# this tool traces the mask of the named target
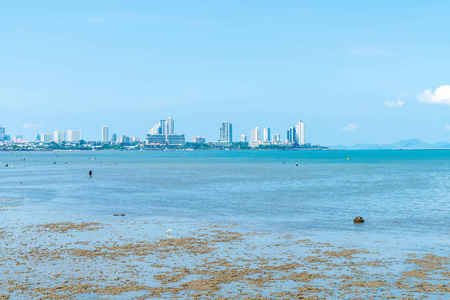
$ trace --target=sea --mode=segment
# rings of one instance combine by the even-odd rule
[[[420,252],[448,255],[450,246],[450,150],[363,150],[359,151],[313,150],[207,150],[203,151],[63,151],[41,152],[0,152],[0,198],[11,199],[25,211],[34,212],[40,219],[29,219],[22,213],[19,221],[32,223],[57,221],[61,211],[77,217],[84,216],[87,220],[108,221],[116,214],[123,214],[129,219],[145,219],[151,221],[175,220],[183,224],[203,222],[237,224],[241,230],[289,234],[318,241],[325,241],[348,247],[360,246],[370,250],[382,243],[386,250],[395,254]],[[353,219],[359,215],[366,221],[362,224],[354,224]],[[90,178],[89,169],[94,173]]]

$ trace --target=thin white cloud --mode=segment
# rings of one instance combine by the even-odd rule
[[[41,123],[26,123],[22,125],[22,127],[23,129],[38,128],[43,126],[43,124]]]
[[[359,127],[357,124],[353,123],[350,124],[342,128],[343,131],[355,131],[360,128]]]
[[[402,108],[405,103],[406,102],[402,99],[405,97],[405,94],[400,94],[397,100],[387,101],[385,101],[385,107],[390,108],[397,108],[395,107]]]
[[[450,130],[450,124],[448,124],[444,126],[445,131],[446,130]]]
[[[434,91],[434,92],[430,89],[424,91],[417,96],[418,101],[423,103],[434,104],[439,104],[450,105],[450,85],[443,85],[439,87]]]
[[[403,107],[403,106],[405,103],[406,102],[402,100],[399,100],[395,101],[385,101],[385,107],[391,108],[398,107]]]

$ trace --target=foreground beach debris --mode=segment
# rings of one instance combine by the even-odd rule
[[[2,257],[0,261],[1,274],[0,299],[19,299],[28,298],[51,299],[89,299],[102,296],[107,298],[148,299],[157,297],[187,299],[204,299],[214,297],[221,299],[318,299],[344,298],[351,299],[383,298],[397,299],[426,297],[432,295],[443,300],[450,294],[450,258],[429,254],[419,256],[412,254],[402,257],[389,258],[380,253],[370,253],[362,249],[347,249],[292,236],[269,233],[255,233],[239,230],[235,225],[215,224],[188,225],[171,221],[171,227],[177,230],[168,230],[164,222],[151,222],[139,220],[121,220],[108,223],[90,222],[63,222],[31,225],[22,227],[2,227],[0,231]]]

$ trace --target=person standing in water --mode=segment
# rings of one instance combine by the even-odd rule
[[[89,170],[89,176],[92,177],[92,170]]]

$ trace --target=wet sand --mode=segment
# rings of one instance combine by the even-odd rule
[[[0,261],[0,299],[150,299],[154,298],[187,299],[420,299],[450,299],[450,257],[431,253],[408,253],[393,258],[380,251],[369,251],[363,248],[346,248],[339,245],[302,238],[297,235],[268,232],[248,232],[237,224],[196,223],[179,220],[157,221],[129,216],[90,221],[79,217],[70,218],[67,212],[47,212],[53,217],[37,216],[40,212],[23,211],[20,205],[15,204],[15,199],[3,199],[0,214],[3,220],[0,233],[2,255]],[[56,216],[60,217],[57,222],[42,221]]]

